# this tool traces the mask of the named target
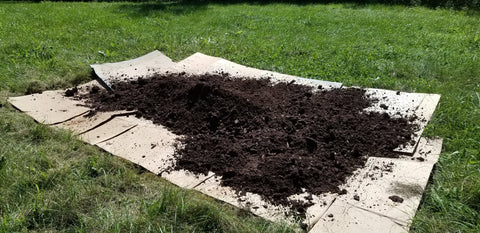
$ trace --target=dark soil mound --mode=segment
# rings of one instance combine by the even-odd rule
[[[339,192],[338,187],[356,169],[364,165],[368,156],[397,156],[391,151],[402,144],[408,143],[416,126],[411,124],[409,119],[393,118],[386,114],[361,111],[371,105],[373,100],[364,95],[365,90],[352,88],[315,91],[310,87],[288,83],[271,84],[269,80],[235,79],[219,76],[186,77],[179,75],[171,75],[114,84],[115,93],[111,94],[104,91],[92,92],[88,97],[90,102],[97,111],[105,111],[125,109],[129,110],[138,109],[138,117],[144,117],[167,127],[176,134],[185,135],[184,147],[177,151],[178,161],[174,169],[184,168],[198,174],[210,171],[222,176],[222,184],[233,188],[241,193],[246,191],[259,194],[273,203],[288,204],[287,197],[293,194],[302,193],[302,189],[315,194],[326,192]]]

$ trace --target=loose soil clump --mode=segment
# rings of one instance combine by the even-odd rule
[[[138,110],[137,117],[142,117],[165,126],[175,134],[184,135],[183,144],[176,152],[177,161],[173,169],[185,169],[198,174],[206,174],[211,171],[222,177],[222,185],[229,186],[240,193],[247,192],[257,193],[267,200],[275,204],[293,205],[286,197],[305,192],[320,194],[326,192],[341,192],[338,187],[358,168],[363,166],[369,156],[393,157],[397,156],[392,150],[411,141],[411,137],[417,126],[411,123],[411,119],[393,118],[385,113],[363,111],[376,101],[365,96],[365,91],[357,88],[347,88],[327,90],[289,83],[272,84],[269,80],[241,79],[215,75],[186,77],[180,74],[171,75],[115,83],[113,93],[97,89],[85,96],[95,111]]]

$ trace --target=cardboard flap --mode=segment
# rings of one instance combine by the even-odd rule
[[[261,70],[241,65],[224,59],[220,59],[214,63],[208,68],[208,72],[216,74],[227,75],[234,78],[258,78],[260,73],[263,71]]]
[[[176,64],[176,68],[181,72],[185,72],[186,74],[193,75],[199,75],[207,73],[209,70],[208,68],[214,63],[217,61],[221,60],[221,58],[210,56],[198,52],[181,61]]]
[[[252,78],[256,79],[269,78],[273,83],[282,82],[290,82],[294,81],[296,84],[307,85],[317,88],[321,86],[326,89],[333,88],[338,88],[343,87],[341,83],[310,79],[269,71],[262,70],[242,65],[217,57],[209,56],[198,52],[177,63],[177,69],[191,75],[199,75],[209,73],[213,74],[228,75],[235,78]]]
[[[152,52],[137,58],[125,61],[113,63],[98,64],[90,65],[96,75],[97,80],[101,85],[110,90],[112,82],[117,81],[137,80],[140,77],[149,77],[155,74],[163,74],[176,72],[176,63],[159,51],[156,50]]]
[[[295,84],[311,86],[315,88],[314,90],[328,89],[335,88],[340,88],[343,86],[342,83],[326,81],[313,79],[308,79],[295,76],[286,74],[283,74],[271,71],[264,71],[258,76],[261,78],[267,78],[271,79],[273,83],[279,82],[283,82],[288,83],[292,82]]]
[[[98,125],[90,130],[83,133],[79,136],[81,139],[93,145],[95,145],[99,143],[110,139],[120,135],[124,133],[137,126],[138,123],[130,121],[127,117],[115,117],[112,119],[107,121],[106,123]],[[114,154],[116,153],[111,153]]]
[[[40,94],[35,94],[17,97],[10,97],[8,100],[13,106],[29,115],[37,121],[37,122],[45,124],[57,124],[68,120],[74,118],[87,112],[91,109],[84,106],[84,103],[64,96],[65,91],[61,90],[56,91],[45,91]]]
[[[163,171],[172,166],[174,162],[174,156],[175,146],[178,136],[170,132],[164,126],[153,124],[153,122],[142,119],[138,119],[134,117],[119,117],[117,118],[136,126],[128,131],[112,138],[101,142],[96,145],[111,153],[121,157],[141,166],[154,173],[159,174]]]

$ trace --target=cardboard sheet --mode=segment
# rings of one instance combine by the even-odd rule
[[[154,173],[159,174],[166,169],[172,166],[174,161],[173,155],[178,136],[170,132],[163,126],[153,124],[152,122],[144,119],[138,119],[134,117],[117,117],[112,120],[121,120],[135,126],[127,131],[107,140],[98,143],[97,145],[103,149],[113,154],[121,157],[141,166]]]
[[[40,94],[35,94],[17,97],[10,97],[8,100],[13,106],[32,117],[38,122],[44,124],[55,124],[63,122],[83,114],[91,110],[87,107],[85,107],[83,102],[74,100],[64,96],[64,90],[58,90],[56,91],[45,91]]]
[[[361,209],[339,200],[336,200],[314,227],[308,233],[357,233],[361,232],[370,233],[404,233],[408,232],[405,226],[399,224],[390,218],[373,213],[367,210]]]
[[[81,134],[91,130],[94,128],[106,123],[116,117],[120,116],[131,115],[135,113],[135,111],[115,111],[113,112],[97,112],[93,115],[89,112],[69,120],[56,125],[54,126],[61,128],[70,130],[77,134]],[[88,138],[88,135],[83,137]],[[90,140],[89,138],[85,140]]]
[[[338,198],[350,204],[399,220],[397,221],[408,225],[413,217],[419,204],[427,184],[429,176],[439,156],[438,152],[441,150],[442,140],[429,140],[423,139],[420,147],[422,151],[430,151],[430,153],[421,155],[417,152],[414,156],[415,160],[380,158],[370,157],[364,169],[360,170],[358,174],[350,178],[344,187],[348,193]],[[403,199],[401,203],[392,201],[389,197],[397,196]],[[415,159],[422,156],[426,157],[426,161]],[[354,199],[355,194],[359,200]]]
[[[257,79],[261,79],[266,78],[270,79],[272,83],[280,83],[278,82],[290,83],[292,82],[296,84],[306,85],[311,86],[315,88],[315,90],[335,88],[342,88],[342,83],[333,82],[311,79],[307,79],[291,75],[283,74],[271,71],[267,71],[253,68],[245,66],[223,59],[221,59],[212,64],[208,69],[208,73],[224,74],[228,74],[232,77],[237,78],[245,78],[245,77]]]
[[[292,196],[288,199],[295,200],[304,202],[308,199],[306,197],[312,198],[311,202],[314,204],[306,209],[306,214],[305,219],[302,223],[306,225],[308,229],[312,228],[319,220],[322,217],[338,196],[338,194],[326,193],[319,195],[311,195],[311,197],[309,193],[304,193]]]
[[[419,140],[422,135],[423,131],[431,118],[436,107],[440,99],[440,95],[436,94],[414,93],[410,93],[395,91],[380,89],[366,88],[366,95],[370,97],[379,100],[371,107],[366,109],[367,111],[384,112],[394,117],[411,117],[415,116],[419,117],[412,123],[418,124],[419,128],[414,134],[412,138],[415,143],[398,147],[393,151],[404,153],[412,154],[417,146]]]
[[[411,159],[403,158],[396,159],[371,157],[364,168],[360,169],[356,174],[348,179],[346,184],[341,187],[347,190],[347,195],[340,195],[313,228],[311,232],[351,232],[360,229],[367,229],[371,227],[380,227],[378,231],[369,231],[373,232],[395,232],[408,232],[409,226],[419,205],[434,165],[438,159],[441,150],[442,140],[438,139],[431,140],[422,138],[419,144],[419,149]],[[365,214],[370,215],[367,219],[360,217]],[[335,217],[327,217],[332,213]],[[379,223],[382,218],[384,223]]]
[[[419,129],[415,134],[414,140],[417,141],[417,146],[418,144],[420,136],[421,137],[424,130],[433,115],[434,112],[440,100],[441,95],[437,94],[426,94],[424,98],[416,110],[416,114],[419,118],[416,121],[417,124],[419,124]],[[404,152],[413,153],[415,149],[405,148],[406,149],[395,150],[399,152]]]
[[[176,64],[176,69],[181,72],[184,72],[189,75],[197,75],[204,74],[208,72],[211,65],[217,61],[221,60],[221,58],[210,56],[198,52],[181,61]]]
[[[260,76],[259,76],[263,71],[259,69],[249,67],[238,64],[224,59],[220,59],[214,63],[210,66],[208,71],[209,73],[222,74],[227,75],[234,78],[260,78]]]
[[[415,137],[417,141],[414,145],[396,149],[400,152],[416,154],[395,159],[383,158],[369,158],[366,167],[357,171],[342,188],[347,190],[347,195],[325,194],[312,196],[313,205],[307,209],[307,217],[303,223],[308,225],[312,232],[406,232],[419,204],[432,169],[438,159],[442,143],[442,139],[428,140],[420,136],[431,117],[441,96],[433,94],[408,93],[376,89],[367,89],[367,94],[380,100],[369,111],[386,112],[391,115],[411,116],[416,115],[420,117],[417,123],[421,126]],[[207,175],[195,175],[185,170],[171,171],[171,167],[175,162],[174,153],[177,140],[180,136],[171,133],[164,127],[147,120],[126,116],[133,113],[128,111],[98,113],[92,117],[85,117],[90,110],[81,101],[63,97],[64,91],[47,91],[41,94],[9,98],[10,103],[39,122],[71,130],[78,134],[82,140],[139,165],[181,187],[195,190],[243,209],[247,209],[257,215],[273,221],[296,222],[292,217],[286,217],[287,207],[273,205],[261,199],[260,195],[249,193],[240,197],[232,188],[220,186],[220,178],[211,173]],[[130,80],[159,73],[174,72],[185,72],[186,74],[227,73],[235,77],[269,78],[274,82],[291,82],[325,88],[342,88],[341,83],[307,79],[248,67],[219,58],[197,53],[177,63],[159,52],[155,51],[144,56],[124,62],[92,65],[100,83],[108,88],[113,80]],[[289,197],[293,200],[306,200],[311,197],[307,192]],[[78,91],[87,93],[95,82],[83,85]],[[400,198],[402,202],[391,201],[393,196]]]
[[[260,195],[248,192],[243,195],[239,195],[236,191],[229,187],[221,186],[220,183],[221,177],[217,176],[213,176],[195,187],[193,188],[207,195],[230,204],[239,208],[247,210],[255,214],[271,221],[284,222],[295,224],[297,220],[290,216],[286,216],[285,213],[287,213],[291,210],[287,207],[279,205],[274,205],[262,199]],[[306,202],[307,198],[312,198],[313,205],[306,210],[306,218],[302,223],[311,226],[319,219],[328,208],[338,194],[327,193],[320,195],[311,195],[307,193],[290,196],[289,199]]]
[[[79,95],[83,95],[87,94],[91,92],[93,88],[98,88],[97,90],[103,89],[103,88],[98,81],[94,79],[89,82],[82,84],[77,86],[77,90]]]
[[[311,79],[307,79],[285,74],[253,68],[242,65],[217,57],[209,56],[198,52],[177,63],[176,68],[177,70],[185,72],[186,74],[195,75],[205,74],[207,73],[225,75],[227,74],[235,78],[267,78],[271,79],[273,83],[282,82],[290,82],[294,81],[296,84],[300,84],[312,86],[316,88],[320,86],[325,89],[342,87],[342,83],[333,82]]]
[[[342,83],[326,81],[313,79],[308,79],[295,76],[286,74],[277,73],[277,72],[268,71],[264,71],[258,76],[261,78],[270,78],[274,83],[279,82],[286,82],[288,83],[294,81],[295,85],[296,84],[311,86],[315,88],[314,90],[328,89],[335,88],[340,88],[344,85]]]
[[[80,139],[81,139],[93,145],[97,145],[99,143],[111,139],[120,135],[124,133],[137,126],[138,122],[133,122],[126,117],[114,117],[113,119],[109,120],[103,124],[99,124],[87,131],[79,135]],[[114,153],[111,154],[117,155]]]
[[[247,192],[244,196],[239,196],[232,188],[223,186],[220,185],[220,177],[216,176],[213,176],[197,186],[194,189],[214,198],[225,202],[242,209],[245,209],[257,215],[269,220],[274,221],[287,221],[291,223],[295,221],[293,218],[289,219],[285,216],[285,212],[287,212],[288,208],[281,206],[276,206],[269,203],[265,201],[257,194]]]
[[[191,171],[183,170],[184,169],[180,170],[166,171],[161,173],[161,177],[178,186],[183,188],[190,189],[196,187],[204,182],[214,175],[212,172],[206,175],[200,174],[202,175],[196,175],[190,172]]]
[[[406,155],[402,155],[397,159],[401,160],[410,161],[414,161],[431,164],[435,164],[438,160],[441,152],[443,141],[441,138],[430,139],[421,137],[419,140],[418,145],[415,152],[412,156]]]
[[[111,84],[113,81],[132,80],[138,79],[140,77],[148,77],[157,74],[162,74],[176,72],[175,67],[175,63],[169,58],[159,51],[156,50],[152,52],[137,58],[125,61],[114,63],[97,64],[91,65],[91,67],[97,77],[98,82],[107,89],[111,90]]]

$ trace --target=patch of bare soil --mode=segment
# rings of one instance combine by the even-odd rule
[[[138,110],[137,117],[142,117],[165,126],[174,133],[185,136],[183,147],[176,152],[177,161],[174,169],[186,169],[198,174],[206,174],[211,171],[222,177],[222,185],[229,186],[240,192],[251,192],[259,194],[267,200],[275,204],[294,205],[301,213],[303,208],[296,203],[290,202],[286,197],[306,191],[316,195],[326,192],[342,192],[338,188],[353,171],[363,166],[369,156],[392,157],[398,156],[391,151],[400,145],[410,143],[412,134],[417,126],[412,123],[412,119],[393,118],[386,114],[362,111],[377,100],[366,97],[364,89],[348,88],[326,90],[288,83],[280,83],[273,85],[269,80],[237,79],[215,75],[207,76],[187,77],[177,74],[133,81],[114,83],[114,93],[96,89],[85,97],[96,111]]]

